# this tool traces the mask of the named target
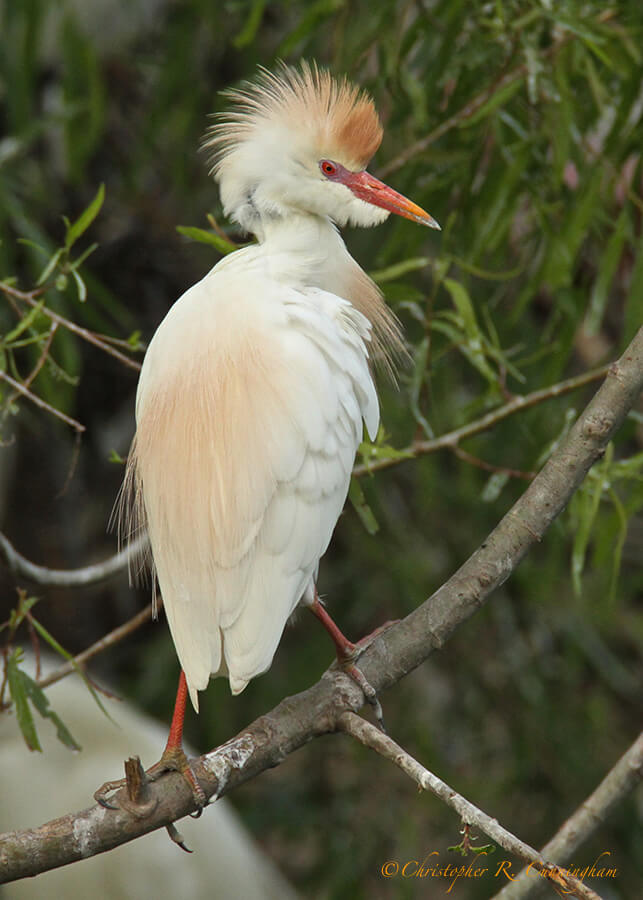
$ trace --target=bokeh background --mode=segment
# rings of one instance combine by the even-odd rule
[[[443,224],[441,235],[400,220],[345,236],[353,256],[376,278],[403,322],[412,356],[396,390],[383,379],[383,453],[470,422],[516,395],[544,388],[616,358],[643,320],[642,83],[643,9],[638,1],[495,2],[352,0],[184,0],[26,0],[0,3],[0,278],[30,290],[65,237],[64,216],[77,219],[104,183],[102,211],[72,250],[73,259],[95,242],[99,245],[79,269],[88,294],[83,303],[72,275],[47,289],[46,304],[80,326],[127,341],[134,359],[174,300],[220,258],[214,247],[179,234],[177,225],[209,229],[208,213],[234,242],[247,239],[225,223],[200,143],[210,115],[226,103],[219,92],[278,60],[314,59],[370,90],[385,122],[385,140],[369,169],[430,211]],[[585,798],[635,738],[641,721],[643,543],[640,414],[634,413],[561,519],[490,602],[423,666],[382,697],[390,733],[424,764],[530,844],[540,846]],[[321,569],[320,589],[341,627],[354,638],[415,608],[469,556],[526,486],[520,474],[536,471],[596,388],[592,386],[537,404],[461,445],[471,459],[448,451],[401,463],[360,481],[377,533],[348,505]],[[446,886],[380,876],[381,865],[438,850],[443,861],[460,838],[458,818],[382,760],[340,736],[320,739],[233,795],[245,823],[303,896],[370,898],[437,896]],[[55,568],[77,568],[113,555],[117,541],[106,530],[132,432],[136,373],[60,327],[31,390],[86,426],[82,436],[2,383],[2,530],[32,561]],[[225,682],[213,682],[185,727],[191,743],[205,752],[287,696],[312,684],[331,661],[331,644],[312,618],[303,613],[286,632],[270,672],[233,699]],[[1,598],[3,623],[17,603],[16,586],[39,600],[32,612],[68,651],[77,653],[144,607],[150,591],[129,589],[125,573],[102,586],[70,590],[38,589],[4,571]],[[169,720],[179,666],[164,621],[149,625],[93,661],[91,675],[163,721]],[[632,796],[578,855],[580,865],[608,849],[620,875],[610,884],[594,884],[603,897],[633,898],[641,887],[641,797]],[[14,341],[2,339],[1,370],[24,380],[41,354],[49,323],[41,314]],[[27,307],[0,296],[0,331],[9,336]],[[491,880],[456,884],[452,896],[487,898],[503,885]],[[13,647],[31,641],[25,627],[13,636]]]

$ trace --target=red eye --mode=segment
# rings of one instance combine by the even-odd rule
[[[337,172],[337,166],[332,162],[328,160],[321,160],[320,165],[321,171],[327,176],[334,176]]]

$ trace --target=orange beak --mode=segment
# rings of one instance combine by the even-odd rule
[[[434,229],[441,230],[437,221],[429,214],[415,203],[366,172],[362,171],[357,173],[349,172],[341,180],[352,192],[358,198],[366,202]]]

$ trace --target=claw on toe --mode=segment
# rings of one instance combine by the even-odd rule
[[[116,781],[106,781],[98,790],[94,792],[94,798],[98,804],[107,809],[119,809],[118,805],[107,798],[107,795],[125,786],[125,779],[121,779]]]
[[[145,771],[141,765],[139,757],[129,758],[125,763],[126,778],[105,782],[94,794],[94,799],[106,809],[114,809],[124,808],[138,817],[148,816],[157,805],[157,799],[149,799],[149,784],[167,772],[176,771],[187,781],[198,809],[192,816],[198,819],[207,803],[207,798],[192,770],[186,755],[180,748],[174,748],[170,751],[166,750],[159,761]],[[126,788],[126,796],[120,798],[118,803],[107,796],[123,788]]]
[[[347,661],[340,664],[345,673],[359,686],[367,702],[372,706],[377,725],[382,732],[386,734],[386,729],[384,724],[382,707],[376,692],[363,673],[354,663]]]

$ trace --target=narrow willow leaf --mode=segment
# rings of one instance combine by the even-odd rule
[[[176,226],[177,232],[190,239],[213,247],[223,254],[228,254],[236,249],[236,245],[213,232],[192,226]]]
[[[584,568],[588,545],[603,493],[609,481],[608,475],[613,455],[613,445],[609,443],[603,462],[592,470],[589,477],[576,495],[578,499],[574,509],[578,523],[572,550],[572,578],[574,590],[577,596],[582,594],[581,578]]]
[[[363,525],[367,532],[371,535],[376,534],[379,529],[377,521],[370,507],[367,502],[363,492],[362,486],[356,478],[351,478],[349,493],[349,498]]]
[[[625,301],[625,332],[623,336],[623,341],[630,341],[643,322],[643,232],[642,232],[635,251],[636,255],[633,269],[631,275],[628,294]]]
[[[430,344],[429,338],[425,337],[417,346],[413,355],[413,370],[410,385],[410,409],[415,419],[421,426],[426,436],[430,439],[434,437],[434,432],[424,415],[420,407],[421,394],[427,372]]]
[[[44,304],[44,300],[40,300],[37,305],[30,310],[20,321],[17,326],[4,336],[3,342],[6,346],[14,341],[26,330],[31,327],[40,313]]]
[[[50,258],[45,266],[36,282],[37,286],[42,285],[49,277],[57,265],[63,252],[63,248],[59,248]]]
[[[237,49],[241,49],[250,45],[254,40],[262,21],[263,15],[267,0],[253,0],[249,14],[241,30],[233,40],[232,43]]]
[[[77,269],[72,269],[71,273],[76,283],[78,298],[81,303],[85,302],[87,295],[87,291],[85,283],[82,278],[76,270]]]
[[[98,707],[110,721],[114,721],[106,709],[94,687],[85,674],[81,667],[75,661],[72,655],[61,646],[58,642],[45,628],[38,620],[32,617],[31,622],[34,628],[49,645],[60,655],[73,666],[74,670],[81,676]]]
[[[24,673],[19,668],[19,663],[22,652],[21,648],[16,648],[7,660],[6,668],[10,694],[15,708],[17,721],[26,744],[31,751],[43,752],[38,737],[32,712],[29,704],[27,687],[23,678]]]
[[[105,191],[103,183],[101,184],[93,200],[75,222],[67,227],[65,238],[65,248],[67,252],[82,235],[92,223],[100,211],[103,204]]]
[[[466,333],[469,338],[479,338],[480,331],[476,318],[474,308],[468,293],[462,284],[450,278],[445,278],[443,283],[449,292],[456,308],[460,316]]]
[[[380,284],[395,280],[410,272],[422,269],[429,265],[432,261],[427,257],[416,257],[390,266],[384,269],[376,271],[370,273],[371,278],[376,282]]]
[[[376,461],[398,459],[409,459],[414,457],[414,452],[407,450],[400,450],[388,444],[376,444],[369,441],[365,441],[358,447],[358,453],[361,457],[365,466],[368,467],[369,463]]]
[[[489,99],[471,116],[463,120],[460,127],[469,127],[474,125],[491,114],[494,110],[508,102],[513,95],[522,88],[522,80],[518,78],[493,91]]]
[[[612,564],[609,593],[609,603],[613,605],[616,598],[616,591],[621,565],[622,555],[628,529],[628,518],[624,507],[615,491],[610,487],[609,494],[616,512],[619,525],[618,530],[611,554]]]
[[[586,321],[586,327],[589,334],[596,334],[600,328],[608,301],[610,289],[622,255],[627,235],[628,218],[628,211],[625,207],[619,217],[600,261],[598,275],[592,293]]]
[[[22,679],[25,692],[40,715],[44,718],[50,719],[56,728],[57,736],[60,741],[70,749],[78,751],[82,749],[78,742],[74,739],[69,730],[56,712],[52,709],[48,698],[40,686],[24,671],[20,671],[20,675]]]

